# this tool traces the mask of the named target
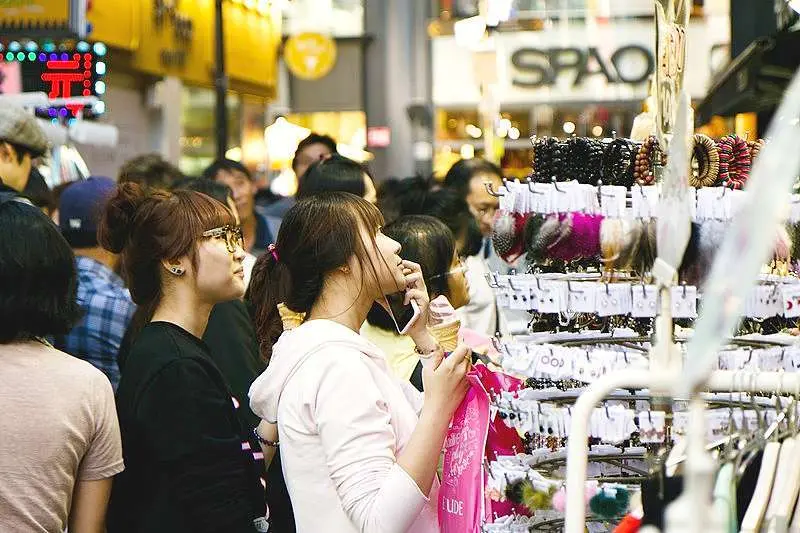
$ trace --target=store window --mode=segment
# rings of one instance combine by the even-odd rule
[[[188,175],[197,175],[212,162],[216,159],[215,93],[213,89],[190,87],[183,87],[184,92],[182,100],[182,124],[183,134],[180,140],[181,150],[180,169]],[[242,105],[240,97],[234,94],[229,94],[226,101],[228,116],[228,144],[229,150],[227,156],[233,159],[241,159],[242,121]]]
[[[575,106],[561,105],[534,105],[527,109],[502,109],[499,117],[494,126],[493,159],[498,160],[507,177],[525,178],[531,171],[532,152],[531,136],[552,136],[564,139],[574,135],[598,138],[628,135],[630,126],[642,107],[637,103],[618,103],[620,104]],[[478,112],[473,109],[438,109],[436,117],[436,150],[434,159],[435,175],[442,175],[450,165],[460,158],[481,157],[485,155],[485,135]]]

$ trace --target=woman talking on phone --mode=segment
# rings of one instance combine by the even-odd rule
[[[270,359],[268,369],[255,381],[250,392],[252,410],[268,423],[277,424],[281,458],[299,532],[429,533],[438,531],[436,469],[450,418],[467,390],[466,374],[470,364],[467,348],[460,347],[446,358],[426,328],[429,299],[419,266],[400,258],[400,245],[381,233],[382,217],[374,206],[350,193],[329,192],[302,199],[286,214],[275,245],[260,259],[252,280],[261,292],[253,295],[257,331]],[[413,300],[419,312],[407,330],[426,362],[423,377],[425,384],[424,404],[417,390],[393,377],[382,352],[358,333],[373,303],[397,292],[404,292],[406,305]],[[305,313],[305,323],[284,334],[276,304],[283,303],[292,311]]]

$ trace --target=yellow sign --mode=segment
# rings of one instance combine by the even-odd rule
[[[0,26],[20,29],[32,29],[51,28],[54,34],[60,29],[69,28],[70,0],[0,0]]]
[[[321,34],[308,32],[291,36],[286,42],[284,50],[284,58],[290,71],[299,78],[307,80],[316,80],[324,77],[331,71],[336,61],[336,45],[334,40],[327,36]]]

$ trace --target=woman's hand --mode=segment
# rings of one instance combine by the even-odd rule
[[[422,271],[420,265],[411,261],[403,260],[402,262],[406,288],[404,304],[409,305],[412,300],[416,303],[420,312],[419,316],[409,329],[408,335],[412,338],[417,346],[424,350],[431,344],[430,340],[433,337],[428,333],[427,328],[430,300],[424,280]]]
[[[468,389],[468,382],[466,375],[471,368],[471,350],[465,345],[461,344],[446,358],[442,352],[438,352],[437,359],[432,364],[423,366],[422,374],[424,390],[424,409],[431,409],[444,415],[449,421],[456,409],[463,399]]]

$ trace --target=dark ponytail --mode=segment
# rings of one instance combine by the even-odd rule
[[[262,357],[267,361],[271,357],[273,345],[284,330],[277,305],[282,302],[289,310],[299,313],[308,313],[320,297],[327,274],[347,264],[348,260],[354,255],[364,264],[370,262],[360,236],[361,226],[368,228],[373,235],[384,222],[378,210],[360,197],[344,192],[326,192],[299,200],[289,211],[284,218],[273,250],[269,250],[259,257],[253,269],[246,298],[251,304]]]

